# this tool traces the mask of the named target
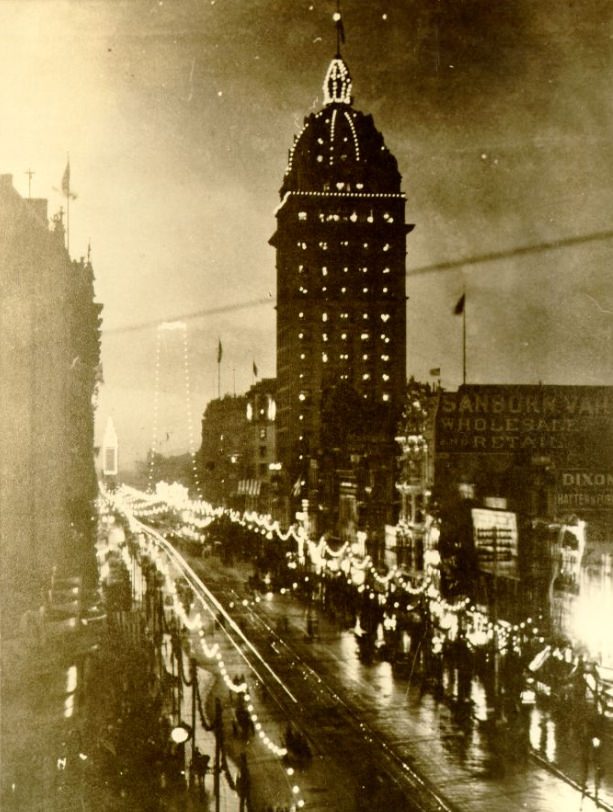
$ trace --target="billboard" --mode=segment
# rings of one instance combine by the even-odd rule
[[[482,508],[472,508],[471,513],[473,532],[473,539],[477,555],[478,565],[481,570],[511,577],[516,577],[517,571],[518,536],[516,514],[512,512]]]
[[[588,461],[603,460],[613,449],[613,387],[498,385],[470,385],[460,387],[458,392],[442,392],[436,420],[436,453],[525,454],[544,455],[568,460],[570,464],[579,467]]]
[[[556,505],[560,513],[571,513],[576,511],[603,510],[613,510],[613,470],[563,469],[558,472],[556,495]]]

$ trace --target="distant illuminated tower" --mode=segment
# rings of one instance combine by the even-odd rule
[[[117,476],[118,472],[118,439],[112,418],[110,416],[107,421],[103,439],[102,452],[102,467],[104,476]]]
[[[352,108],[352,78],[339,50],[329,65],[323,85],[324,109],[309,115],[294,142],[280,192],[281,203],[276,212],[277,228],[269,243],[276,248],[277,286],[277,454],[292,479],[306,471],[308,461],[321,449],[322,407],[329,392],[340,385],[365,404],[387,404],[390,415],[401,410],[406,382],[406,311],[405,278],[406,235],[413,228],[405,223],[405,201],[396,160],[386,146],[371,117]]]

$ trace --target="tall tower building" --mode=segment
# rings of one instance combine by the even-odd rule
[[[405,199],[396,160],[388,149],[371,116],[354,109],[351,75],[338,49],[326,72],[323,87],[323,109],[306,117],[301,131],[294,141],[280,192],[276,231],[270,241],[276,250],[277,286],[277,451],[292,485],[300,479],[306,484],[313,461],[337,441],[328,430],[330,421],[341,424],[361,419],[363,425],[350,429],[354,439],[360,431],[363,438],[394,420],[401,408],[406,384],[406,310],[405,277],[406,235],[413,228],[405,223]],[[341,435],[348,426],[338,425]]]

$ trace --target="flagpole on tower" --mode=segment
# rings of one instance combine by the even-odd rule
[[[66,167],[62,179],[61,190],[66,199],[66,248],[68,253],[70,253],[70,200],[76,198],[76,196],[71,190],[70,165],[70,159],[68,153]]]
[[[340,7],[340,0],[337,0],[336,7],[336,11],[333,15],[333,19],[335,23],[336,31],[336,55],[339,59],[341,54],[340,45],[345,43],[345,38],[344,27]]]

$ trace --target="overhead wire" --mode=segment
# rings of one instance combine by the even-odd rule
[[[613,236],[613,231],[603,231],[590,234],[550,241],[467,257],[428,264],[407,270],[406,276],[410,278],[429,273],[453,270],[467,266],[487,263],[522,256],[566,248],[594,242],[610,240]],[[269,293],[268,297],[199,310],[166,319],[160,319],[108,328],[101,330],[105,336],[116,335],[158,327],[162,322],[186,321],[268,305],[275,305],[275,300]]]

